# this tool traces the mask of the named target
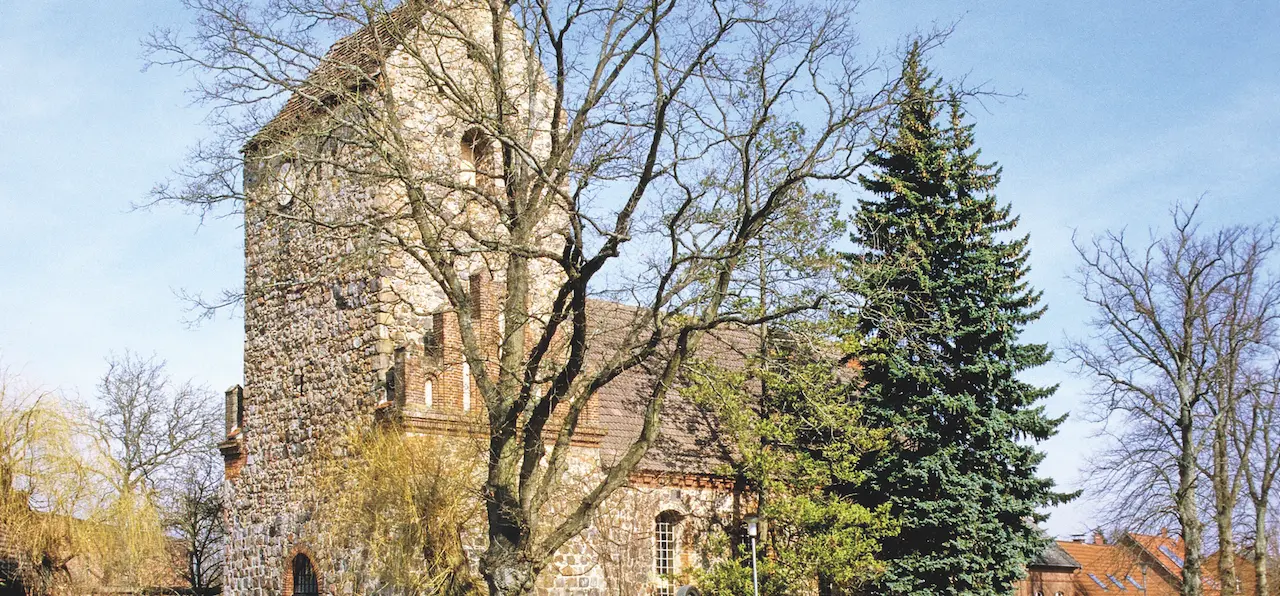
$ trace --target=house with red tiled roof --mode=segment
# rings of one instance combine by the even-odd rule
[[[1028,566],[1028,577],[1019,584],[1016,596],[1086,596],[1130,594],[1144,596],[1174,596],[1181,593],[1183,568],[1186,553],[1185,544],[1179,537],[1163,530],[1154,535],[1125,532],[1110,542],[1100,533],[1095,533],[1089,543],[1083,538],[1067,541],[1055,541],[1039,559]],[[1242,557],[1237,557],[1237,572],[1239,576],[1237,595],[1254,596],[1255,588],[1252,562]],[[1217,577],[1217,554],[1205,558],[1203,569],[1204,595],[1211,596],[1221,593],[1221,585]]]

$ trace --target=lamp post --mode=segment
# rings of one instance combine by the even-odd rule
[[[1147,580],[1148,565],[1145,561],[1140,563],[1140,568],[1142,575],[1142,586],[1143,596],[1147,596],[1148,591]]]
[[[756,549],[756,540],[758,533],[759,518],[755,515],[746,518],[747,530],[748,536],[750,537],[752,557],[752,572],[754,596],[759,596],[760,592],[759,587],[757,570]]]

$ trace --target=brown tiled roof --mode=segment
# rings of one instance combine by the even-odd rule
[[[1106,595],[1129,592],[1143,594],[1143,587],[1149,596],[1175,596],[1178,592],[1176,587],[1164,580],[1163,576],[1151,571],[1146,574],[1146,586],[1137,552],[1118,544],[1090,544],[1074,542],[1058,542],[1064,551],[1081,565],[1073,579],[1076,595]]]
[[[1033,560],[1027,567],[1031,568],[1079,569],[1081,566],[1057,541],[1052,541],[1045,547],[1044,551]]]
[[[1235,570],[1239,588],[1238,594],[1249,596],[1256,594],[1257,587],[1253,561],[1245,557],[1236,555]],[[1205,594],[1218,594],[1221,590],[1221,586],[1217,581],[1218,560],[1221,553],[1214,553],[1204,558],[1203,567],[1209,585],[1206,586]],[[1272,594],[1276,593],[1275,589],[1271,589]]]
[[[1097,595],[1138,594],[1154,596],[1172,596],[1178,595],[1186,545],[1176,536],[1127,533],[1114,543],[1090,543],[1059,541],[1058,544],[1065,553],[1078,562],[1080,567],[1073,577],[1075,594],[1093,596]],[[1220,594],[1221,586],[1217,579],[1216,554],[1206,558],[1202,569],[1204,581],[1204,593],[1208,596]],[[1253,567],[1250,561],[1237,557],[1237,568],[1242,596],[1254,595]],[[1144,561],[1146,565],[1146,591],[1141,590]]]
[[[713,413],[693,403],[679,391],[668,391],[661,414],[659,435],[636,471],[671,473],[713,474],[722,473],[731,459],[732,442],[724,439]],[[596,395],[599,422],[606,434],[602,442],[602,455],[605,464],[614,463],[638,436],[643,424],[643,412],[655,385],[657,372],[646,363],[629,370],[599,390]],[[741,367],[756,341],[750,330],[739,327],[723,327],[704,335],[697,356],[731,368]],[[621,340],[617,337],[630,327],[637,311],[625,306],[594,300],[590,306],[593,338],[597,352],[607,352]]]
[[[279,135],[287,135],[292,128],[318,112],[339,93],[366,83],[378,74],[385,60],[412,28],[419,26],[428,4],[431,0],[405,0],[385,15],[332,44],[324,57],[286,101],[278,113],[249,141],[248,148],[279,139]]]
[[[1129,533],[1124,537],[1138,545],[1158,564],[1171,574],[1180,575],[1185,557],[1185,543],[1179,538],[1175,536],[1159,535],[1149,535]]]

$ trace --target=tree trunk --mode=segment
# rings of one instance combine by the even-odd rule
[[[536,574],[525,550],[529,545],[529,524],[524,516],[515,485],[515,439],[510,433],[498,432],[490,440],[489,480],[485,484],[489,544],[481,559],[481,573],[489,588],[489,596],[521,596],[532,592]],[[501,415],[491,411],[490,416]]]
[[[509,543],[491,537],[490,544],[481,560],[481,570],[488,587],[488,596],[524,596],[533,592],[536,574],[524,556]]]
[[[1203,596],[1201,575],[1203,542],[1203,531],[1196,502],[1195,485],[1199,472],[1193,447],[1195,441],[1193,423],[1189,405],[1183,405],[1179,423],[1181,433],[1182,447],[1178,462],[1179,486],[1176,497],[1177,505],[1177,513],[1185,545],[1185,558],[1183,572],[1182,596]]]
[[[1264,497],[1255,503],[1255,535],[1254,556],[1256,596],[1266,596],[1270,594],[1267,569],[1268,561],[1267,552],[1268,548],[1267,539],[1266,517],[1269,498]]]
[[[1235,510],[1235,495],[1228,453],[1228,434],[1227,430],[1228,410],[1219,414],[1220,420],[1215,424],[1212,450],[1213,464],[1213,485],[1215,500],[1214,520],[1218,531],[1218,575],[1221,585],[1221,596],[1235,596],[1237,592],[1237,576],[1235,564],[1235,546],[1233,532],[1233,514]],[[1226,407],[1234,408],[1233,404]]]

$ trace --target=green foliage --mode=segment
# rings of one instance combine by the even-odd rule
[[[716,411],[727,437],[733,437],[736,456],[732,471],[756,499],[762,524],[759,564],[762,594],[816,594],[820,583],[826,586],[826,593],[846,593],[880,571],[876,556],[881,538],[896,531],[896,523],[887,516],[887,506],[867,509],[830,488],[862,482],[859,460],[885,445],[885,434],[860,425],[860,406],[849,398],[853,385],[828,357],[799,353],[792,345],[787,355],[776,353],[749,361],[743,370],[729,371],[704,364],[692,370],[690,393],[696,401]],[[749,546],[724,539],[722,549],[731,555],[711,567],[696,583],[707,594],[751,594]]]
[[[953,93],[945,95],[922,64],[916,47],[904,65],[901,107],[891,122],[893,137],[869,158],[875,173],[860,180],[871,194],[853,218],[854,238],[863,251],[849,256],[848,288],[866,301],[853,316],[863,347],[865,417],[871,426],[894,429],[890,448],[866,465],[867,481],[851,486],[851,495],[868,507],[888,505],[903,524],[901,533],[884,541],[883,556],[887,568],[869,594],[1008,594],[1045,542],[1035,526],[1043,517],[1037,510],[1070,497],[1054,492],[1052,481],[1035,475],[1043,456],[1032,444],[1052,436],[1063,419],[1047,418],[1038,402],[1056,390],[1021,382],[1016,375],[1051,359],[1046,345],[1019,342],[1022,327],[1041,317],[1040,294],[1027,286],[1027,237],[1008,239],[1018,220],[990,194],[999,182],[1000,169],[981,162],[960,99]]]

